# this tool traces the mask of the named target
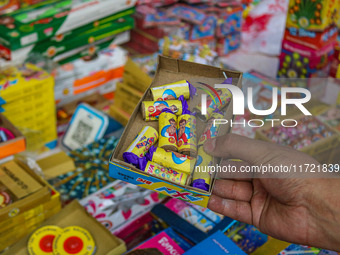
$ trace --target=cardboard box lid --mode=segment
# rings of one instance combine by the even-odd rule
[[[76,168],[74,162],[71,157],[68,156],[65,152],[61,151],[57,153],[45,158],[38,160],[37,163],[41,168],[43,172],[46,179],[48,180],[58,176],[75,170]]]
[[[122,254],[126,251],[126,247],[124,242],[110,233],[104,226],[87,213],[83,207],[75,200],[74,200],[57,214],[52,217],[44,222],[41,226],[50,225],[56,225],[63,228],[69,226],[79,226],[88,230],[94,239],[96,244],[96,254],[107,255],[118,255]],[[28,255],[26,245],[30,235],[27,235],[5,252],[4,255],[10,255],[14,254],[19,255]]]

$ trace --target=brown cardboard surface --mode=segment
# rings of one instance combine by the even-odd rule
[[[152,79],[146,74],[130,59],[128,59],[125,65],[123,77],[124,82],[129,84],[131,86],[140,91],[144,93],[144,91],[148,88],[152,81]]]
[[[114,255],[123,254],[126,250],[125,244],[119,239],[113,235],[100,223],[87,213],[83,207],[76,201],[73,201],[63,209],[60,212],[44,222],[41,226],[50,225],[56,225],[63,228],[69,226],[79,226],[88,230],[94,239],[96,244],[96,254],[101,255]],[[28,240],[31,234],[29,234],[11,247],[11,248],[4,253],[4,255],[28,255],[27,251],[26,246]]]
[[[57,153],[45,158],[38,160],[37,163],[41,168],[44,173],[45,178],[48,180],[58,176],[75,170],[76,168],[74,162],[65,152],[61,151],[62,152]]]
[[[22,134],[4,115],[0,114],[0,126],[5,128],[11,131],[15,137],[14,139],[9,140],[5,142],[1,142],[0,145],[0,159],[20,152],[25,150],[26,145],[25,138]]]
[[[41,185],[41,188],[34,192],[20,199],[5,207],[0,210],[0,222],[5,220],[16,216],[45,202],[49,201],[51,198],[51,192],[49,187],[47,183],[42,178],[38,176],[31,170],[21,162],[17,160],[13,160],[5,163],[6,164],[13,162],[22,168],[30,177]],[[4,164],[0,165],[0,169],[1,168]]]
[[[131,116],[127,113],[122,111],[121,109],[117,108],[113,105],[111,105],[110,108],[110,113],[109,113],[111,117],[112,117],[119,122],[124,126],[126,126],[130,117]]]
[[[143,93],[125,83],[119,83],[121,82],[117,83],[117,88],[115,94],[114,102],[113,106],[123,110],[129,114],[132,114],[141,97],[143,96]]]
[[[194,63],[174,59],[166,57],[160,56],[156,75],[151,85],[139,102],[132,115],[111,158],[111,161],[136,171],[141,171],[135,167],[125,162],[124,161],[122,155],[127,148],[145,125],[154,127],[158,131],[158,121],[145,122],[143,119],[141,108],[142,101],[152,101],[152,97],[150,88],[182,80],[187,80],[196,87],[202,86],[197,82],[202,82],[211,85],[222,83],[225,79],[223,72],[230,78],[230,77],[234,78],[232,84],[241,88],[242,73]],[[197,118],[197,137],[199,138],[203,132],[206,124]],[[232,107],[232,101],[225,110],[225,118],[229,120],[233,118]],[[194,97],[194,101],[189,100],[189,107],[196,105],[201,98],[200,96],[202,92],[198,88],[197,92],[198,96]],[[219,129],[219,135],[224,135],[230,131],[230,125],[225,125]],[[211,188],[212,190],[213,183],[212,182]],[[186,188],[190,188],[187,185]]]
[[[15,195],[18,200],[42,188],[43,186],[33,178],[22,168],[14,161],[9,161],[9,162],[2,164],[0,168],[0,182],[7,188]]]

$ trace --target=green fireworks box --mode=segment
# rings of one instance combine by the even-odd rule
[[[69,31],[77,30],[77,34],[93,29],[106,23],[110,23],[113,19],[106,18],[112,15],[118,13],[123,16],[128,14],[121,11],[130,9],[134,6],[137,0],[79,0],[81,1],[64,0],[56,2],[51,0],[34,6],[35,7],[28,7],[0,17],[0,54],[5,58],[10,60],[12,51],[34,44],[48,38],[55,37],[55,39],[64,39],[63,36],[67,34],[68,37],[75,37]],[[119,15],[117,15],[114,19],[120,19]]]

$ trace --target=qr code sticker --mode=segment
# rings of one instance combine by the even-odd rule
[[[80,120],[76,129],[74,130],[76,130],[72,135],[72,139],[80,145],[82,146],[85,145],[85,144],[87,140],[90,135],[93,128],[93,127],[84,122],[85,121]]]

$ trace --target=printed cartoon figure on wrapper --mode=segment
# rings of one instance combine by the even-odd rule
[[[146,166],[145,171],[146,172],[150,174],[161,178],[167,180],[174,182],[181,185],[185,185],[188,177],[188,175],[184,173],[178,172],[169,168],[167,168],[163,166],[153,162],[149,161]]]
[[[177,115],[181,115],[182,114],[182,110],[181,103],[179,100],[169,100],[167,101],[145,101],[143,102],[145,113],[145,119],[146,121],[157,120],[159,119],[159,115],[161,114],[163,109],[169,109],[174,113]]]
[[[198,146],[203,145],[206,140],[209,139],[213,138],[217,136],[220,125],[218,125],[214,126],[214,120],[217,119],[222,119],[224,118],[223,114],[222,114],[218,112],[213,112],[206,125],[206,127],[198,142]]]
[[[182,80],[177,82],[176,82],[156,87],[151,88],[151,91],[153,96],[153,100],[159,101],[168,100],[173,100],[179,98],[180,95],[184,95],[184,99],[189,99],[190,97],[190,91],[189,84],[186,80]]]
[[[177,151],[177,117],[173,114],[165,112],[163,113],[162,113],[159,119],[160,136],[159,141],[159,147],[168,146],[168,145],[176,147],[173,149]]]
[[[178,132],[177,130],[178,135],[177,146],[180,153],[185,153],[183,154],[191,155],[192,152],[192,156],[196,156],[197,148],[196,125],[196,117],[192,115],[188,114],[185,114],[178,117],[178,121],[177,126]]]
[[[138,156],[139,157],[143,157],[150,147],[155,144],[158,139],[158,132],[153,128],[149,126],[145,126],[141,131],[136,137],[128,148],[125,152],[130,152]]]
[[[159,147],[157,147],[150,160],[156,163],[161,164],[165,167],[184,173],[189,174],[192,172],[195,165],[195,158],[175,152],[167,150],[165,150]]]

